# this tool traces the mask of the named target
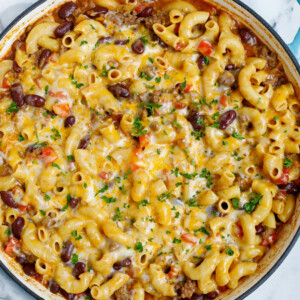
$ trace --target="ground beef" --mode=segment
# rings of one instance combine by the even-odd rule
[[[151,16],[147,18],[140,18],[144,20],[141,21],[144,22],[146,28],[151,29],[155,23],[157,23],[161,24],[166,25],[168,24],[169,20],[167,13],[164,11],[159,10],[155,10]]]
[[[252,179],[250,177],[246,177],[242,178],[239,174],[237,174],[235,179],[235,183],[240,187],[241,191],[245,191],[249,189],[251,187],[252,183]]]
[[[279,62],[278,59],[277,54],[274,52],[270,51],[266,45],[261,45],[258,51],[258,57],[262,58],[263,59],[267,60],[266,68],[273,69],[277,67]]]
[[[127,284],[128,285],[126,285],[122,287],[114,293],[115,299],[118,300],[131,300],[133,299],[134,291],[132,288],[132,286]]]
[[[175,299],[180,299],[191,298],[194,293],[195,293],[196,289],[196,282],[189,279],[188,278],[186,282],[178,282],[175,286],[175,290],[176,290],[178,295],[177,296]]]

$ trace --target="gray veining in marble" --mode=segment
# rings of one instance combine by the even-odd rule
[[[280,300],[284,299],[293,300],[300,300],[300,291],[299,287],[300,279],[300,241],[298,241],[286,259],[275,273],[260,287],[256,291],[246,298],[246,300]],[[300,26],[300,6],[296,0],[241,0],[252,8],[268,21],[271,26],[276,30],[286,43],[291,43]],[[31,4],[35,2],[34,0],[0,0],[0,31],[12,21],[14,17],[26,9]],[[32,300],[35,299],[25,292],[0,269],[0,299],[7,300]]]

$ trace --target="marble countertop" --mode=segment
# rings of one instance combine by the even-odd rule
[[[285,260],[273,275],[261,286],[245,300],[280,300],[284,299],[295,300],[300,299],[300,291],[299,287],[300,277],[300,239]],[[300,26],[300,6],[296,0],[241,0],[248,5],[258,13],[276,30],[286,43],[292,42]],[[34,0],[0,0],[0,31],[11,22],[13,18],[19,14],[32,3],[37,2]],[[0,269],[0,299],[7,300],[19,299],[26,300],[31,300],[35,299],[25,292]]]

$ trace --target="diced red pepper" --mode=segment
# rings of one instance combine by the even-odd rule
[[[179,272],[177,268],[172,265],[169,272],[168,271],[168,276],[170,279],[175,278],[177,278],[179,276]]]
[[[178,51],[184,48],[185,44],[184,46],[184,43],[180,42],[176,44],[175,49]]]
[[[186,93],[188,93],[192,87],[194,85],[190,84],[187,84],[186,87],[183,92]]]
[[[286,184],[289,180],[290,168],[287,168],[283,169],[283,171],[281,177],[279,179],[275,180],[275,183],[278,185],[282,184]]]
[[[135,11],[138,13],[142,12],[145,8],[146,8],[148,7],[144,5],[140,5],[136,7],[135,6]]]
[[[197,238],[193,235],[190,233],[185,233],[181,235],[182,240],[187,243],[190,243],[194,245],[197,244]]]
[[[5,251],[8,254],[12,253],[16,245],[17,245],[21,242],[19,240],[15,238],[11,238],[6,246]]]
[[[151,140],[150,141],[151,133],[149,132],[145,134],[144,134],[139,137],[139,143],[141,148],[144,148],[149,145]]]
[[[208,55],[212,54],[213,50],[213,45],[212,47],[211,43],[206,40],[202,40],[199,45],[198,48],[198,52],[202,53],[204,55]]]
[[[27,210],[28,205],[20,205],[18,206],[19,210],[20,210],[24,212]]]
[[[48,164],[53,162],[54,161],[58,158],[58,156],[54,149],[51,147],[47,147],[42,150],[42,154],[38,157],[41,158],[44,162],[44,163]]]
[[[261,243],[262,246],[265,246],[274,244],[274,243],[276,239],[276,234],[275,232],[271,234],[267,237],[268,238],[262,240]]]
[[[226,95],[222,95],[220,98],[219,103],[224,107],[228,106],[227,105],[227,96]]]
[[[139,166],[135,163],[131,163],[130,165],[130,169],[133,173],[134,172],[139,169]]]
[[[183,109],[187,107],[187,103],[183,102],[175,102],[174,107],[175,105],[175,108],[179,109]]]
[[[64,117],[68,116],[68,115],[70,111],[69,103],[58,103],[53,105],[53,110],[57,116]]]
[[[99,173],[99,177],[103,179],[109,179],[110,176],[109,175],[107,172],[102,171]]]
[[[237,222],[235,224],[234,230],[233,228],[234,234],[235,236],[239,238],[241,238],[243,235],[243,230],[241,225]]]
[[[5,76],[2,83],[2,87],[6,89],[11,87],[10,86],[10,85],[8,80]]]

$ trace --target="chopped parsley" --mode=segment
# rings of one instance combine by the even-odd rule
[[[50,137],[55,141],[59,140],[61,138],[61,134],[59,132],[56,128],[52,128],[51,130],[53,133]]]
[[[72,155],[68,155],[67,158],[68,162],[71,162],[75,161],[74,156]]]
[[[151,81],[153,78],[148,75],[147,73],[140,71],[139,79],[140,78],[144,78],[149,81]]]
[[[206,54],[204,57],[205,64],[208,65],[209,65],[209,58]]]
[[[74,79],[74,75],[73,74],[69,74],[71,75],[69,76],[73,85],[75,85],[76,88],[79,89],[85,85],[83,83],[79,83]]]
[[[205,178],[207,181],[206,185],[208,189],[209,188],[211,187],[213,183],[212,182],[211,173],[205,168],[204,168],[199,176],[201,177],[199,178]]]
[[[118,220],[121,221],[124,219],[122,214],[118,206],[115,210],[115,216],[113,218],[114,221]]]
[[[133,124],[132,131],[137,137],[139,137],[148,132],[147,130],[143,130],[143,126],[140,121],[141,121],[141,118],[140,117],[136,117],[136,118]]]
[[[59,165],[53,162],[52,161],[52,166],[58,169],[61,169]]]
[[[289,159],[289,158],[285,158],[284,161],[284,168],[286,168],[290,167],[293,163],[294,162]]]
[[[249,214],[254,211],[256,207],[260,202],[260,201],[262,198],[264,196],[259,193],[252,192],[248,195],[250,196],[254,195],[253,196],[248,203],[244,204],[244,208],[247,213]]]
[[[233,256],[234,255],[234,251],[229,247],[225,250],[225,253],[229,255],[229,256]]]
[[[245,139],[242,135],[239,135],[235,130],[232,135],[234,138],[242,140]]]
[[[102,196],[101,199],[102,199],[107,203],[111,203],[116,202],[117,199],[112,197]]]
[[[96,196],[101,193],[104,193],[107,189],[108,191],[108,185],[105,185],[102,189],[98,190],[98,192],[94,195]]]
[[[208,236],[210,236],[210,234],[205,227],[201,226],[203,227],[197,228],[199,229],[194,229],[194,234],[196,235],[197,232],[201,232],[207,235]]]
[[[9,116],[10,114],[10,113],[14,112],[14,113],[18,112],[18,107],[15,101],[13,101],[9,107],[8,107],[6,111]]]
[[[180,87],[181,91],[184,91],[186,87],[187,84],[186,77],[184,78],[184,82],[180,84]]]
[[[204,247],[208,250],[211,250],[212,246],[213,245],[207,245]]]
[[[75,265],[78,261],[78,255],[74,253],[73,255],[72,253],[72,264],[74,264]]]
[[[174,244],[180,244],[181,242],[181,240],[176,238],[174,238],[173,241]]]
[[[139,107],[146,107],[149,112],[150,115],[154,115],[154,108],[159,108],[163,106],[160,104],[156,104],[151,102],[147,102],[145,103],[143,102],[139,104]]]
[[[232,204],[234,208],[235,209],[237,209],[235,210],[239,209],[239,199],[238,198],[235,198],[231,199]]]
[[[45,95],[49,94],[48,93],[49,87],[50,86],[46,85],[45,90]]]
[[[138,210],[141,204],[143,207],[144,207],[148,205],[149,205],[151,204],[147,201],[149,200],[143,199],[145,200],[141,200],[137,206]]]
[[[143,246],[141,242],[137,242],[135,245],[134,250],[141,252],[139,253],[143,252]]]
[[[20,134],[18,137],[18,141],[21,142],[25,140],[25,138]]]
[[[88,42],[86,41],[81,41],[80,46],[85,45],[83,44],[88,44]]]
[[[69,203],[71,199],[72,198],[70,194],[67,194],[67,201],[65,205],[62,209],[62,211],[65,211],[68,207]]]
[[[39,210],[41,214],[45,216],[46,214],[46,212],[45,211],[40,209],[41,210]]]
[[[166,193],[162,193],[160,197],[159,195],[158,201],[163,202],[167,201],[165,200],[169,198],[170,198],[172,191],[172,189],[170,192]]]
[[[47,194],[45,194],[44,197],[46,201],[52,200],[51,199],[51,197]]]

